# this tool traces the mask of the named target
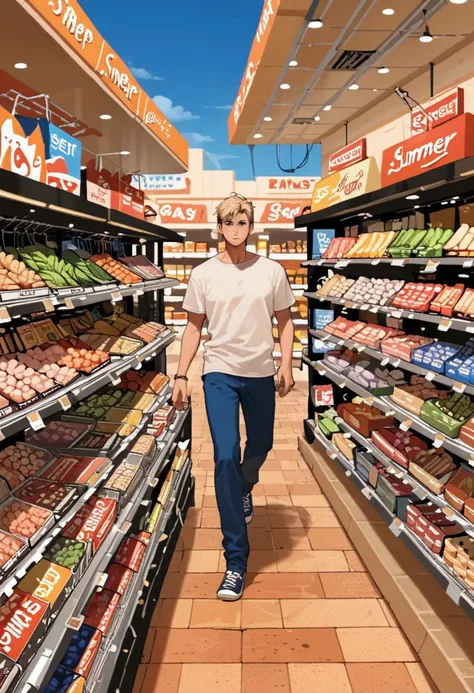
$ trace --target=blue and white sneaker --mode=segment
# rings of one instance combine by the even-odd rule
[[[228,602],[237,601],[242,597],[244,586],[245,574],[229,570],[228,569],[217,592],[218,599]]]
[[[253,502],[251,492],[243,496],[243,506],[246,525],[252,522],[254,515],[253,506]]]

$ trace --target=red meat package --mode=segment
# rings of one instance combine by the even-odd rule
[[[117,504],[115,500],[93,496],[85,506],[81,507],[77,513],[66,526],[62,532],[62,536],[68,539],[73,539],[84,542],[91,541],[95,553],[109,532],[115,520],[117,509]]]
[[[444,316],[451,317],[453,314],[454,309],[459,300],[460,300],[465,288],[463,284],[457,284],[454,286],[445,286],[443,290],[436,296],[429,307],[430,311],[439,313]]]
[[[443,284],[422,283],[408,282],[397,295],[393,298],[392,303],[393,307],[409,310],[427,312],[431,303],[444,288]]]
[[[85,615],[84,623],[99,631],[106,637],[109,631],[120,600],[120,595],[110,590],[98,588],[96,591],[89,605]]]
[[[364,322],[347,320],[343,317],[339,317],[324,328],[326,332],[345,339],[354,339],[355,335],[365,326]]]
[[[330,243],[327,249],[322,256],[323,259],[336,259],[343,258],[346,253],[354,246],[357,241],[357,238],[333,238]]]
[[[134,572],[138,572],[146,547],[143,543],[134,538],[127,537],[122,543],[115,558],[116,562],[123,566],[128,568]]]
[[[428,449],[427,444],[422,440],[410,432],[405,432],[398,428],[393,427],[371,432],[371,438],[374,444],[379,449],[395,462],[407,469],[410,461],[414,460],[420,452]]]
[[[116,592],[121,596],[124,594],[133,576],[133,571],[126,567],[115,563],[112,563],[107,570],[108,576],[104,588]]]
[[[363,329],[358,331],[354,338],[355,341],[362,343],[374,348],[378,349],[385,338],[404,334],[400,331],[393,328],[370,324],[366,324]]]

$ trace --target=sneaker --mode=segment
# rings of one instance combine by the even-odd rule
[[[245,574],[229,570],[228,569],[217,592],[217,597],[221,600],[230,602],[239,600],[243,594],[244,586],[244,582]]]
[[[253,509],[253,502],[251,492],[243,496],[243,506],[246,525],[252,522],[254,514]]]

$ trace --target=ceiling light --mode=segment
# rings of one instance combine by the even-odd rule
[[[414,205],[414,209],[419,209],[420,207],[420,205]]]
[[[296,67],[298,64],[299,63],[295,60],[291,60],[289,63],[289,66],[292,67]]]
[[[423,9],[423,13],[425,22],[425,28],[423,34],[419,37],[419,41],[423,43],[429,43],[433,41],[433,37],[431,34],[427,21],[427,11]]]
[[[390,72],[389,68],[385,67],[382,67],[378,69],[378,73],[381,74],[386,74]]]
[[[309,21],[308,28],[313,29],[318,29],[323,27],[323,22],[320,18],[313,20]]]
[[[265,118],[264,116],[264,121],[266,122],[270,122],[272,121],[272,117],[266,116]]]
[[[257,133],[252,137],[255,139],[259,139],[263,137],[263,135],[259,133]]]
[[[289,84],[285,83],[284,83],[280,85],[280,89],[285,90],[287,90],[291,88]]]
[[[320,121],[320,116],[315,116],[314,119],[316,121]]]
[[[373,88],[373,92],[377,92],[379,90],[377,88]]]
[[[390,8],[385,8],[382,12],[383,15],[390,16],[395,14],[395,10]]]
[[[357,90],[359,89],[359,85],[357,84],[353,84],[349,86],[349,90]]]
[[[69,225],[69,228],[73,228],[74,226],[73,222],[72,224],[71,222]]]
[[[22,70],[25,69],[27,69],[27,64],[23,62],[19,62],[15,64],[14,63],[14,68]]]
[[[468,1],[466,0],[449,0],[450,3],[458,5],[464,4]]]
[[[448,201],[444,201],[440,203],[442,204],[440,205],[444,205],[443,206],[448,204]]]
[[[450,204],[456,204],[456,200],[455,199],[451,199]]]
[[[100,119],[105,120],[111,120],[112,118],[112,116],[108,114],[102,114],[101,116],[100,114]]]
[[[127,156],[130,155],[130,151],[126,150],[123,150],[118,153],[123,156]]]
[[[323,111],[327,111],[326,112],[331,110],[332,108],[332,106],[330,105],[326,105],[323,109]]]
[[[409,200],[415,200],[420,199],[420,196],[416,194],[413,194],[406,196],[406,199]]]

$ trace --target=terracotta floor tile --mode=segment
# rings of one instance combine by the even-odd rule
[[[288,665],[291,690],[295,693],[352,693],[351,687],[344,664],[298,664],[292,663]]]
[[[273,545],[272,533],[270,529],[262,528],[255,527],[253,523],[248,527],[248,537],[251,551],[256,550],[273,550],[274,546]]]
[[[185,599],[206,599],[215,598],[216,592],[220,583],[221,576],[217,574],[211,574],[185,573],[178,575],[168,575],[164,582],[160,595],[160,599],[169,599],[178,598]]]
[[[203,507],[206,508],[217,508],[217,501],[215,496],[213,496],[205,495],[203,501]]]
[[[251,550],[248,562],[247,571],[249,573],[276,573],[277,571],[276,554],[274,550]],[[224,557],[224,552],[221,552],[219,560],[219,566],[218,573],[224,573],[226,569],[226,563]]]
[[[299,466],[297,461],[281,460],[279,460],[282,471],[299,471]]]
[[[311,485],[316,483],[314,478],[311,472],[297,471],[294,472],[290,471],[283,471],[284,481],[285,482],[290,485]]]
[[[146,639],[142,654],[141,663],[150,663],[155,640],[156,638],[156,628],[149,628]]]
[[[313,507],[311,508],[298,508],[301,520],[304,527],[329,528],[339,528],[340,524],[335,512],[329,507]]]
[[[284,628],[317,628],[326,627],[330,628],[351,627],[382,627],[388,625],[385,615],[377,599],[327,599],[305,600],[300,599],[292,600],[282,599],[281,604]]]
[[[192,606],[192,599],[165,599],[160,596],[151,623],[151,627],[172,628],[188,628],[190,622]]]
[[[192,610],[190,626],[192,628],[240,629],[241,623],[241,602],[223,602],[215,598],[212,600],[194,600]]]
[[[169,573],[175,573],[179,572],[181,567],[183,556],[183,552],[181,551],[175,551],[172,556],[168,570]]]
[[[209,693],[241,693],[241,672],[242,668],[241,664],[183,664],[182,669],[178,693],[196,693],[197,690],[203,690]],[[167,689],[162,688],[161,693],[169,693]]]
[[[281,507],[286,507],[293,508],[293,503],[290,495],[276,496],[268,496],[267,494],[266,499],[267,503],[267,507],[277,509]]]
[[[380,598],[380,594],[375,584],[367,573],[329,573],[321,574],[321,580],[326,598],[335,599],[366,598]]]
[[[242,693],[290,693],[290,686],[288,674],[288,669],[286,664],[257,664],[245,663],[242,667]]]
[[[202,516],[203,511],[198,509],[192,508],[188,512],[185,523],[185,528],[194,527],[200,527]]]
[[[147,669],[148,664],[139,664],[136,675],[133,689],[131,693],[142,693],[143,689],[143,685]]]
[[[181,675],[181,664],[149,664],[146,669],[144,680],[140,693],[160,693],[165,690],[168,693],[177,693]]]
[[[355,551],[345,551],[345,555],[349,566],[349,569],[354,572],[367,572],[367,568],[363,562]]]
[[[218,569],[220,552],[217,550],[209,550],[203,551],[194,550],[190,551],[184,551],[183,558],[180,568],[180,573],[215,573]]]
[[[274,528],[272,532],[274,544],[276,549],[307,550],[311,549],[306,530],[303,528],[288,528],[278,529]]]
[[[431,678],[420,663],[406,663],[405,665],[414,683],[417,693],[439,693]]]
[[[327,499],[324,495],[319,493],[320,494],[308,495],[290,495],[294,506],[298,508],[311,508],[330,507],[329,501]]]
[[[278,572],[286,573],[297,572],[340,572],[348,571],[348,567],[344,552],[340,551],[305,551],[303,550],[292,552],[285,550],[278,550],[277,557]]]
[[[339,527],[312,527],[307,529],[307,535],[311,545],[311,548],[315,550],[352,550],[352,546],[348,537],[344,530]]]
[[[416,693],[416,689],[410,676],[404,664],[390,663],[348,663],[347,669],[354,693]]]
[[[212,528],[219,529],[221,525],[220,520],[219,512],[217,508],[206,508],[206,507],[202,509],[201,521],[200,528]]]
[[[280,485],[286,485],[286,481],[282,471],[266,471],[262,470],[264,471],[260,471],[259,477],[260,483],[264,484],[265,486],[270,484],[273,485],[275,484]]]
[[[313,477],[313,484],[308,484],[288,483],[288,490],[291,496],[304,496],[308,495],[311,496],[317,494],[322,494],[321,490],[315,479]]]
[[[257,514],[259,510],[263,510],[263,508],[258,507],[254,507],[254,517],[250,526],[253,528],[271,528],[270,522],[270,518],[268,514],[260,514],[262,515]]]
[[[385,601],[384,599],[380,599],[380,605],[385,615],[390,626],[395,627],[399,627],[399,625],[394,616],[393,612]]]
[[[297,629],[293,630],[279,629],[244,630],[243,637],[242,662],[263,662],[284,663],[289,661],[296,662],[343,662],[342,654],[334,629]]]
[[[152,663],[241,663],[241,632],[225,630],[199,629],[157,629],[151,660]]]
[[[303,526],[299,513],[296,509],[286,508],[275,508],[270,511],[270,523],[272,528],[301,527]]]
[[[337,628],[337,634],[346,662],[405,662],[416,661],[414,654],[399,629],[388,627],[384,628]]]
[[[283,626],[280,604],[279,600],[267,600],[263,599],[253,600],[242,600],[242,629],[261,628],[271,629],[272,628],[282,628]]]
[[[184,543],[185,550],[195,549],[198,550],[220,550],[222,547],[222,541],[223,537],[220,529],[198,528],[199,529],[185,527],[181,533]]]
[[[276,574],[248,574],[246,580],[246,585],[243,597],[244,599],[277,599],[290,598],[294,599],[301,598],[323,598],[324,594],[319,575],[312,573],[298,573],[288,574],[278,573]]]

